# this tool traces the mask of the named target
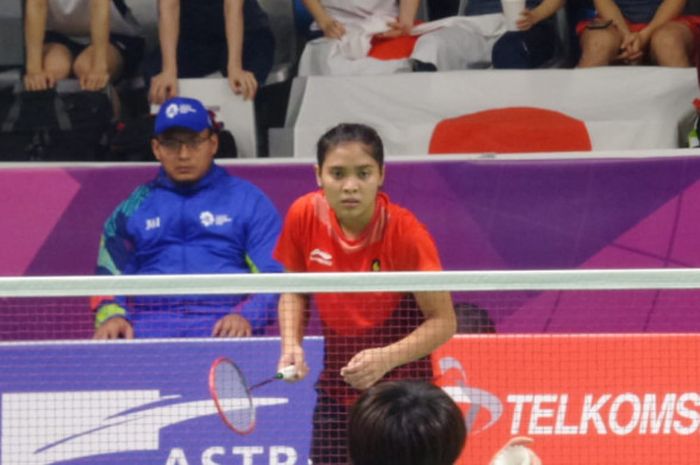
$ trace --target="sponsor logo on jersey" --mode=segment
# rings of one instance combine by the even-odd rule
[[[232,222],[232,218],[226,214],[215,214],[209,211],[202,211],[199,216],[201,224],[206,227],[217,226],[222,226],[228,223]]]
[[[154,218],[150,218],[146,219],[146,231],[147,231],[159,228],[161,227],[160,217],[156,217]]]
[[[185,103],[179,104],[175,103],[171,103],[166,109],[165,113],[168,118],[172,119],[179,114],[196,113],[196,109],[195,109],[189,104]]]
[[[331,254],[320,249],[316,248],[310,253],[309,260],[314,261],[325,266],[333,266],[333,257]]]

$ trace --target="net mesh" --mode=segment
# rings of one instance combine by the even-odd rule
[[[191,276],[102,278],[33,278],[0,280],[0,463],[23,465],[60,463],[265,464],[347,463],[347,411],[364,387],[361,373],[386,373],[385,379],[426,379],[442,387],[461,407],[470,435],[459,464],[486,464],[506,441],[518,435],[535,439],[529,446],[546,464],[695,463],[700,450],[700,335],[700,274],[694,270],[606,271],[597,272],[403,273],[249,276]],[[289,322],[277,314],[275,301],[278,294],[298,296],[292,313],[300,315],[305,336],[301,347],[310,372],[302,381],[269,383],[252,392],[256,427],[250,435],[234,435],[220,420],[208,389],[209,368],[218,357],[234,359],[247,379],[257,383],[275,374],[284,348],[280,335]],[[125,316],[135,333],[135,340],[94,341],[96,310],[115,303],[126,311]],[[446,292],[453,297],[456,333],[434,347],[423,342],[452,332],[438,316]],[[253,337],[211,337],[219,321],[233,316],[231,325],[249,324]],[[239,399],[243,394],[230,383],[222,398]],[[231,423],[248,424],[252,418],[242,416]],[[416,328],[424,328],[420,338],[410,339]]]

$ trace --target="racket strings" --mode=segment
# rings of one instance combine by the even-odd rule
[[[215,374],[215,388],[217,395],[219,404],[222,414],[234,429],[240,433],[244,433],[250,431],[254,425],[255,417],[255,412],[253,402],[249,391],[246,386],[246,381],[240,371],[233,365],[229,363],[221,363],[216,367]]]

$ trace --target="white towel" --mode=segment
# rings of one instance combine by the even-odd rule
[[[360,22],[344,24],[346,32],[340,40],[335,40],[331,49],[331,56],[338,55],[350,60],[354,60],[367,57],[371,47],[371,41],[373,36],[389,30],[388,24],[396,19],[384,16],[371,16]]]
[[[489,67],[494,42],[506,31],[503,14],[493,14],[468,17],[463,16],[446,18],[421,24],[412,28],[411,35],[421,35],[410,58],[435,64],[439,71]],[[373,36],[389,30],[389,24],[396,18],[376,15],[361,20],[344,23],[346,34],[339,40],[322,37],[307,43],[299,64],[299,76],[320,75],[374,75],[410,71],[409,59],[379,60],[368,56]]]

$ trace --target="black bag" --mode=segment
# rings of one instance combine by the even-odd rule
[[[226,129],[222,129],[218,131],[219,141],[219,146],[215,158],[237,158],[238,154],[235,139],[232,133]]]
[[[29,92],[4,89],[0,94],[0,161],[103,161],[108,155],[109,141],[113,126],[113,110],[110,98],[106,91],[94,92],[83,91],[62,93],[55,90]]]
[[[149,162],[155,161],[151,148],[151,139],[153,136],[155,116],[146,114],[127,121],[119,122],[116,125],[113,137],[110,144],[110,159],[114,161]]]

